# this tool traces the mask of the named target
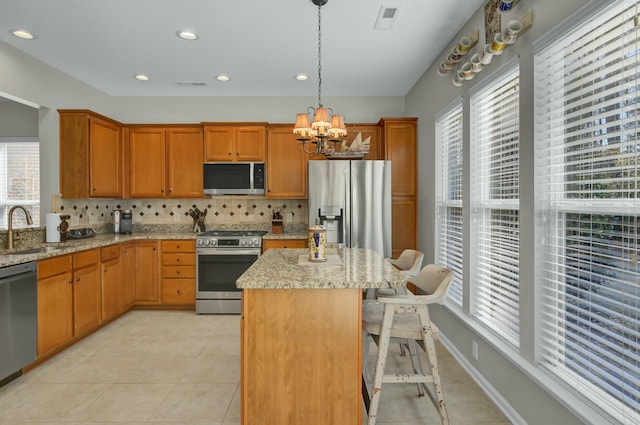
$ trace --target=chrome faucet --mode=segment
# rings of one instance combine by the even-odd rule
[[[24,211],[26,217],[27,225],[33,224],[32,218],[28,210],[22,206],[18,205],[13,207],[9,210],[8,217],[8,229],[6,245],[6,249],[14,249],[14,240],[19,238],[18,234],[14,236],[12,226],[13,213],[18,207]]]

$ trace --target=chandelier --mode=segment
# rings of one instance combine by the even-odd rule
[[[347,132],[343,117],[340,115],[333,114],[333,110],[323,106],[321,96],[322,92],[321,57],[321,7],[326,4],[328,0],[311,0],[314,4],[318,6],[318,108],[308,107],[306,113],[298,113],[293,131],[292,132],[300,136],[296,139],[301,142],[303,151],[310,154],[314,153],[327,155],[335,151],[336,145],[343,142],[346,137]],[[309,121],[309,115],[313,115],[313,119],[311,123]],[[333,148],[328,144],[333,143]]]

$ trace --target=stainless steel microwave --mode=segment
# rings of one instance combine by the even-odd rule
[[[204,186],[204,194],[211,195],[230,195],[265,194],[265,164],[257,162],[214,162],[212,163],[204,163],[204,176],[203,180]]]

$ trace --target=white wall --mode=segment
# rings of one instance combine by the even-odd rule
[[[38,110],[30,106],[12,101],[4,101],[0,100],[0,137],[38,137]]]
[[[515,409],[512,420],[535,424],[579,424],[587,420],[599,423],[589,408],[568,401],[569,408],[556,398],[561,391],[552,393],[546,390],[554,385],[535,368],[535,326],[534,253],[534,172],[533,165],[534,149],[533,42],[586,3],[588,0],[521,0],[512,11],[502,16],[502,29],[510,19],[518,19],[528,11],[533,9],[534,25],[500,56],[495,56],[489,66],[462,87],[454,87],[451,76],[437,76],[438,61],[427,70],[406,96],[406,115],[419,117],[419,220],[419,249],[425,251],[425,262],[434,262],[435,194],[433,184],[435,177],[435,133],[434,116],[458,96],[463,95],[464,118],[464,204],[469,206],[470,194],[469,164],[473,160],[469,154],[469,89],[492,74],[513,57],[519,54],[520,70],[520,224],[520,315],[521,337],[519,353],[500,345],[497,340],[469,319],[468,301],[473,279],[466,260],[464,272],[465,309],[459,312],[442,307],[433,309],[433,317],[447,340],[462,357],[463,361],[495,390],[498,402],[505,402]],[[439,57],[441,61],[461,37],[469,35],[475,29],[480,29],[480,41],[472,51],[480,50],[484,43],[484,11],[482,7],[469,20]],[[469,234],[471,227],[470,210],[466,207],[463,214],[465,235]],[[474,360],[471,353],[473,340],[479,343],[479,360]],[[468,259],[473,255],[466,237],[464,256]]]

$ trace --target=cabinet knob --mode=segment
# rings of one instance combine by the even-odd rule
[[[172,189],[169,189],[168,192],[171,193],[172,193]]]
[[[77,277],[76,282],[80,282],[80,278],[78,278]]]
[[[179,295],[181,295],[181,291],[179,288],[177,291],[178,296]]]
[[[160,192],[163,193],[164,193],[164,189],[161,189]]]
[[[96,189],[95,187],[91,189],[93,190],[91,191],[94,191],[95,193]]]
[[[178,262],[180,262],[180,258],[179,257],[175,260]]]
[[[180,275],[180,270],[177,270],[176,273],[178,275]]]

